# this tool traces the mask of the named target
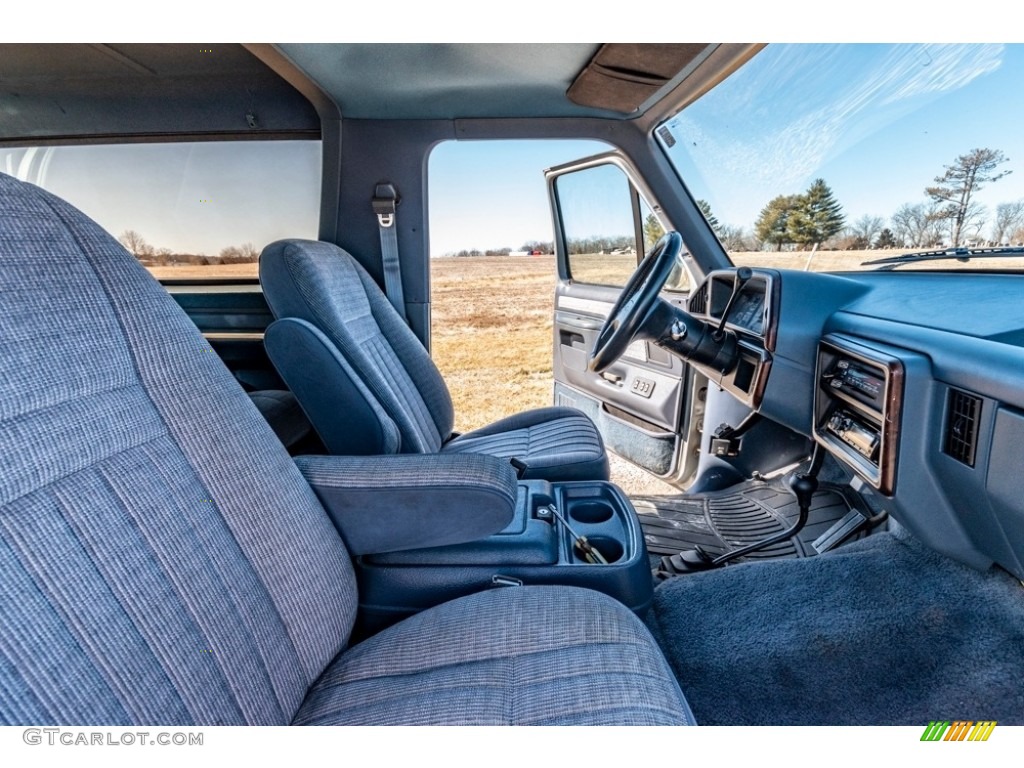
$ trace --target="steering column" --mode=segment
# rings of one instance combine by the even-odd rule
[[[736,334],[726,329],[714,327],[658,297],[681,255],[683,246],[682,237],[676,232],[667,232],[650,250],[627,282],[599,334],[589,360],[589,370],[600,373],[610,367],[635,339],[650,341],[683,359],[710,368],[723,374],[730,372],[736,365],[738,354]]]

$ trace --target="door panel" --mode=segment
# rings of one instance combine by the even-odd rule
[[[587,369],[589,353],[618,293],[617,289],[569,284],[560,290],[556,300],[554,328],[555,337],[554,376],[558,383],[557,400],[562,404],[573,405],[589,413],[598,425],[610,449],[658,475],[667,475],[674,469],[680,444],[678,438],[683,396],[682,363],[675,357],[663,362],[651,360],[645,342],[635,342],[613,366],[599,375]],[[597,291],[607,294],[605,300],[590,298]]]
[[[553,353],[556,403],[580,408],[593,419],[611,451],[670,481],[685,480],[696,465],[695,436],[704,405],[690,396],[693,374],[681,360],[646,342],[634,342],[620,359],[601,375],[588,370],[589,353],[626,280],[642,255],[654,210],[638,191],[644,189],[626,160],[612,152],[547,172],[554,214],[559,275],[555,295]],[[673,302],[685,302],[685,293],[665,291],[663,298]]]

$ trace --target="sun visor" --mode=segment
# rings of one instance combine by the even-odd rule
[[[633,113],[650,97],[707,50],[709,45],[702,43],[668,44],[633,44],[609,43],[602,46],[567,91],[568,98],[578,105],[610,110],[626,114]]]

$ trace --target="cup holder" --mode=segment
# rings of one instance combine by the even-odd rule
[[[600,502],[584,502],[571,505],[569,512],[570,516],[573,520],[582,524],[596,524],[605,522],[611,519],[614,513],[612,507],[606,503]]]
[[[587,536],[586,538],[590,545],[602,555],[609,565],[621,560],[625,552],[623,544],[616,539],[605,536]],[[583,554],[578,547],[573,545],[573,553],[578,562],[588,563]]]

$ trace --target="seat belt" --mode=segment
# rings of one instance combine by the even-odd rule
[[[403,292],[396,223],[396,208],[400,200],[394,186],[389,183],[377,183],[372,201],[372,207],[378,221],[381,246],[381,251],[386,295],[403,320],[408,323]]]

